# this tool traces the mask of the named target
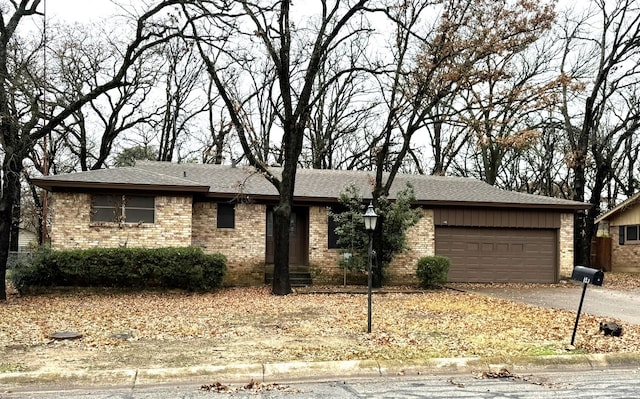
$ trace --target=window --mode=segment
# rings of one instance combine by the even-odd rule
[[[137,223],[154,223],[155,219],[155,197],[151,196],[119,195],[94,195],[92,203],[91,222],[98,222]]]
[[[335,205],[329,208],[329,214],[327,220],[327,225],[328,229],[327,233],[328,241],[328,249],[338,249],[342,248],[338,245],[338,236],[335,231],[338,226],[338,222],[335,217],[347,211],[346,207],[342,205]]]
[[[235,228],[235,208],[234,204],[224,203],[217,203],[217,228]]]
[[[619,241],[620,245],[629,244],[635,244],[640,243],[640,225],[627,225],[625,226],[620,226],[619,233]]]
[[[328,248],[331,249],[335,249],[339,248],[338,243],[337,244],[338,237],[335,231],[337,226],[337,224],[332,214],[329,214],[328,217]]]

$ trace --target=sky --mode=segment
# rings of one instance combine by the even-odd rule
[[[92,19],[99,19],[118,11],[112,0],[43,0],[43,8],[46,2],[47,13],[49,16],[71,21],[84,21]],[[588,0],[558,0],[559,6],[572,5],[579,8],[588,4]],[[117,0],[118,3],[140,3],[142,0]],[[314,1],[312,0],[303,0],[306,1]]]
[[[113,14],[117,9],[111,0],[43,0],[41,7],[43,10],[46,5],[46,11],[50,18],[60,19],[72,21],[83,21],[97,19]]]

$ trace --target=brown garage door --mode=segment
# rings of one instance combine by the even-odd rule
[[[436,254],[450,257],[451,263],[448,280],[452,282],[541,282],[548,283],[556,281],[557,246],[555,229],[509,229],[487,228],[451,227],[436,227]]]

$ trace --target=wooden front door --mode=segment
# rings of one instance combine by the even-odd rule
[[[290,236],[289,253],[289,265],[308,265],[308,208],[294,207],[292,211],[289,229]],[[274,264],[273,214],[273,207],[267,207],[266,240],[266,264]]]

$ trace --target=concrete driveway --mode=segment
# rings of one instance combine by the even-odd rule
[[[511,288],[498,286],[494,287],[488,286],[469,289],[465,291],[483,294],[505,299],[544,307],[573,310],[577,312],[582,292],[582,284],[569,282],[566,287]],[[586,291],[582,312],[602,317],[604,322],[609,318],[614,318],[626,322],[640,325],[640,290],[624,291],[589,285]]]

